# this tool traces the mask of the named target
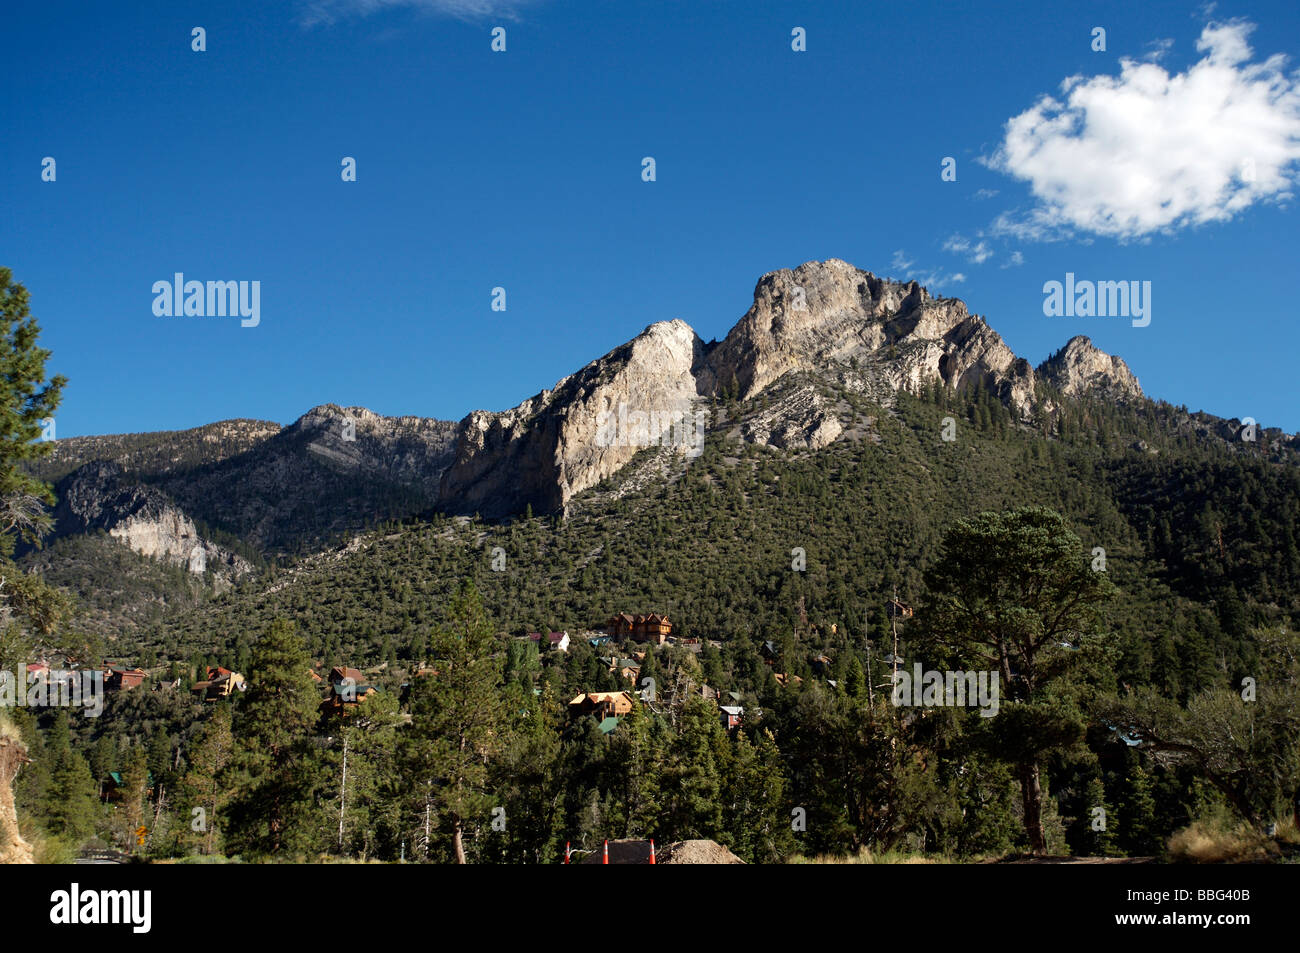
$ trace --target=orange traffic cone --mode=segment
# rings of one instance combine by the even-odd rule
[[[652,838],[650,841],[650,848],[649,865],[656,865],[656,857],[654,840]]]
[[[564,864],[568,865],[570,863],[571,849],[571,842],[566,842],[566,848],[564,858]]]
[[[608,840],[605,840],[604,843],[603,857],[602,864],[609,865],[609,859]]]

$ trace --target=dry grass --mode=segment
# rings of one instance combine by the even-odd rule
[[[1220,816],[1212,816],[1197,821],[1172,835],[1168,843],[1168,857],[1171,862],[1181,863],[1214,864],[1271,862],[1283,855],[1276,841],[1243,822],[1233,822]],[[1282,835],[1282,824],[1277,832]]]

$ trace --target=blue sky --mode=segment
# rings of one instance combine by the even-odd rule
[[[178,429],[238,416],[289,422],[321,402],[450,419],[510,407],[661,320],[684,318],[705,340],[722,337],[747,308],[762,273],[832,256],[962,298],[1034,364],[1078,333],[1127,360],[1150,396],[1300,431],[1295,368],[1300,339],[1296,310],[1297,207],[1289,196],[1300,158],[1300,6],[1290,0],[1214,7],[1188,3],[984,4],[505,2],[498,0],[294,0],[238,4],[31,2],[6,11],[0,56],[6,134],[0,142],[0,259],[29,290],[54,370],[70,377],[57,435]],[[1137,329],[1125,318],[1045,317],[1042,285],[1069,272],[1086,279],[1151,281],[1152,323]],[[261,325],[243,329],[237,318],[155,317],[151,285],[180,271],[189,279],[261,281]],[[357,158],[357,182],[340,181],[341,157]],[[492,27],[506,27],[507,52],[491,52]],[[941,181],[941,159],[957,159],[957,181]],[[642,157],[655,157],[657,181],[641,181]],[[507,311],[490,310],[495,286],[507,289]],[[206,52],[191,51],[193,26],[206,29]],[[57,180],[41,181],[43,157],[56,158]],[[807,51],[791,50],[792,28],[806,29]],[[1222,185],[1247,157],[1253,174]],[[1096,26],[1106,29],[1106,52],[1091,49]]]

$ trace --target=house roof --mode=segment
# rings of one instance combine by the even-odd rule
[[[743,707],[739,706],[720,706],[720,710],[730,715],[736,716],[743,715],[744,711]]]
[[[631,702],[631,697],[625,689],[624,691],[589,692],[577,695],[569,704],[572,705],[582,703],[585,699],[597,704],[624,698]]]
[[[598,725],[600,731],[604,734],[610,733],[618,724],[620,718],[613,716],[606,716]]]

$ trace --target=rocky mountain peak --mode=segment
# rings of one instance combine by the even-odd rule
[[[864,388],[881,394],[938,380],[954,388],[979,382],[991,387],[1024,416],[1032,409],[1033,369],[1010,350],[997,333],[956,298],[934,298],[915,281],[901,282],[876,276],[836,258],[767,274],[759,280],[750,310],[710,354],[701,392],[714,394],[733,393],[746,401],[789,372],[801,370],[843,378],[845,365],[860,369],[854,374]]]
[[[1063,348],[1040,365],[1039,373],[1046,382],[1057,388],[1067,397],[1076,397],[1086,394],[1105,396],[1120,399],[1143,397],[1138,380],[1121,358],[1106,353],[1095,347],[1087,336],[1079,335],[1071,339]]]

